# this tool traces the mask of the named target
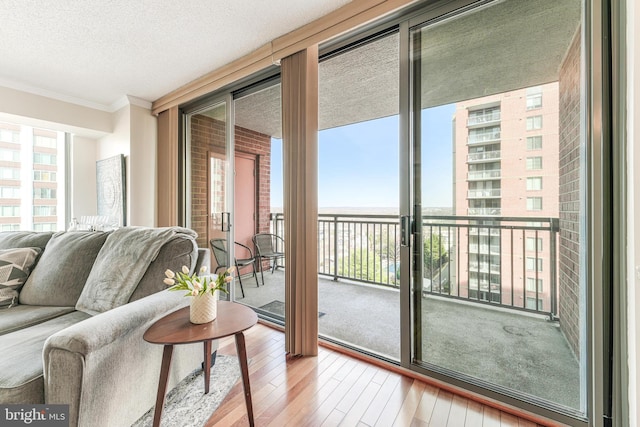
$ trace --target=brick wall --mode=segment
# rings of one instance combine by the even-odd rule
[[[192,209],[191,227],[198,233],[197,243],[201,247],[208,247],[207,236],[207,193],[208,183],[207,174],[208,152],[217,153],[223,160],[225,141],[225,123],[202,115],[196,115],[191,118],[191,167]],[[235,131],[235,151],[256,156],[257,177],[256,186],[258,192],[256,211],[257,215],[256,232],[269,232],[270,196],[270,165],[271,137],[267,135],[236,126]],[[223,194],[225,186],[224,178],[225,174],[224,162],[219,162],[220,168],[213,172],[218,176],[215,180],[216,186],[215,191]]]
[[[560,151],[559,165],[560,177],[560,192],[559,196],[560,208],[559,285],[559,305],[560,327],[576,356],[580,356],[579,328],[580,324],[579,298],[580,292],[580,249],[581,237],[579,233],[580,217],[580,103],[580,34],[578,30],[569,48],[559,74],[560,103],[559,107]]]

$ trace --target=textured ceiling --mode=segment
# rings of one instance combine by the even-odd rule
[[[0,0],[0,85],[28,91],[107,109],[128,95],[148,101],[152,101],[189,82],[256,49],[266,43],[347,4],[350,0],[214,0],[50,0]]]
[[[580,0],[506,0],[424,28],[421,33],[421,93],[422,109],[541,84],[558,80],[559,67],[580,22]],[[319,68],[319,129],[326,129],[398,114],[399,108],[398,88],[399,74],[399,35],[393,34],[322,61]],[[280,137],[280,90],[258,92],[235,103],[236,123],[241,126],[276,137]]]

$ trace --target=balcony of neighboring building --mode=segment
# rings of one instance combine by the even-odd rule
[[[467,199],[476,199],[497,198],[501,198],[501,188],[495,189],[472,189],[468,190]]]
[[[494,161],[501,159],[501,150],[495,150],[493,151],[489,151],[469,153],[467,157],[467,163],[480,163]]]
[[[497,207],[474,207],[472,208],[468,208],[467,212],[469,216],[501,216],[501,208]]]
[[[493,170],[471,171],[468,174],[467,178],[469,181],[492,180],[497,179],[501,177],[501,169],[495,169]]]

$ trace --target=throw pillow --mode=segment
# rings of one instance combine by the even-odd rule
[[[0,308],[8,308],[17,304],[19,291],[27,279],[41,251],[39,248],[19,248],[15,249],[10,249],[0,250]]]

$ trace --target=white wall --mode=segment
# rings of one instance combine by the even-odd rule
[[[131,179],[130,192],[132,205],[130,220],[131,225],[153,226],[157,224],[156,219],[156,173],[157,119],[151,113],[149,109],[131,105],[131,135],[129,175]]]
[[[73,160],[72,175],[72,216],[95,215],[97,210],[96,199],[95,162],[119,154],[125,154],[126,163],[127,225],[156,226],[156,118],[150,113],[150,103],[128,96],[122,100],[121,107],[114,112],[84,106],[0,86],[0,120],[73,133],[74,142],[71,155]]]
[[[78,136],[74,136],[71,146],[71,187],[72,194],[69,195],[72,201],[71,206],[71,217],[79,219],[84,215],[97,215],[96,186],[96,166],[97,140]]]

